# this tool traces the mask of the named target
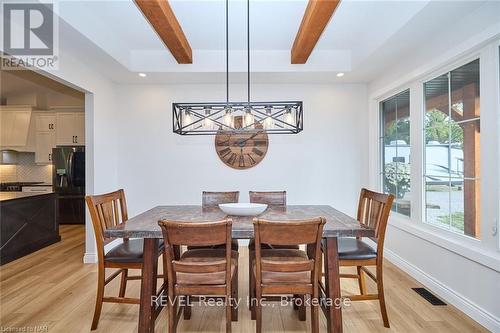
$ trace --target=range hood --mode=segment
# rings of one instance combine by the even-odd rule
[[[0,164],[3,165],[14,165],[18,163],[18,152],[14,150],[1,150],[0,153]]]

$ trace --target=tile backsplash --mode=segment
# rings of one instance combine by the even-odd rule
[[[39,165],[35,164],[35,154],[33,153],[20,152],[18,155],[18,165],[0,165],[0,182],[39,182],[52,183],[52,165]]]

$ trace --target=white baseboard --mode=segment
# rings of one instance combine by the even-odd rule
[[[500,318],[495,316],[469,300],[462,295],[456,292],[419,268],[401,257],[392,251],[386,248],[384,251],[384,257],[389,261],[408,274],[436,294],[483,326],[487,329],[493,332],[500,333]]]
[[[86,264],[90,264],[97,263],[98,261],[97,254],[93,253],[85,253],[83,259],[83,263]]]

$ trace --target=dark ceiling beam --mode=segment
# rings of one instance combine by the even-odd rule
[[[170,51],[179,64],[192,64],[192,50],[186,37],[174,13],[167,0],[135,0],[135,2],[153,28]]]
[[[333,14],[341,1],[339,0],[309,0],[292,48],[291,53],[291,64],[305,64],[313,50]]]

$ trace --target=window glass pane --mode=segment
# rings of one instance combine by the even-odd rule
[[[463,149],[463,159],[461,164],[463,177],[468,178],[472,178],[476,179],[479,178],[480,169],[479,165],[480,159],[480,123],[479,118],[478,120],[465,122],[460,124],[460,132],[462,141],[457,144],[458,145],[457,149]]]
[[[450,210],[450,189],[449,182],[436,181],[432,179],[426,179],[425,193],[426,199],[426,222],[438,225],[444,227],[449,228],[450,224],[449,214]]]
[[[458,122],[479,117],[480,116],[479,93],[479,86],[480,82],[479,71],[479,58],[450,72],[451,98],[451,113],[452,119]]]
[[[381,161],[383,192],[393,194],[396,198],[393,205],[393,210],[405,215],[410,216],[410,144],[409,93],[409,89],[380,103],[382,124],[381,127],[382,136],[381,140],[382,152]]]
[[[474,237],[478,237],[480,201],[479,181],[480,161],[479,78],[479,59],[440,76],[424,84],[425,106],[425,167],[426,205],[426,221],[445,227],[452,231]]]
[[[388,145],[392,141],[397,140],[396,125],[396,98],[391,98],[381,103],[382,111],[383,109],[382,116],[383,135],[386,139],[385,141]]]

